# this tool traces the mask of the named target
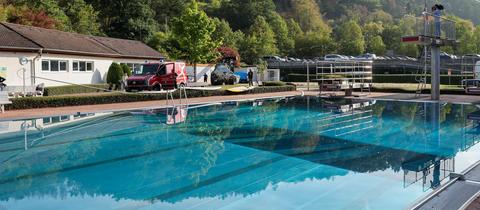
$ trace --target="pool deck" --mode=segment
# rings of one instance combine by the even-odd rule
[[[7,111],[0,115],[0,120],[31,118],[58,115],[68,115],[77,113],[102,112],[137,109],[152,108],[160,108],[165,106],[166,104],[165,100],[161,100],[157,101],[149,101],[125,103],[106,104],[94,105],[88,105],[64,107],[18,110]],[[246,100],[260,98],[277,97],[301,95],[309,95],[316,96],[320,93],[317,91],[291,91],[287,92],[268,93],[260,94],[233,95],[225,96],[218,96],[195,98],[189,99],[189,104],[212,103],[224,101],[239,100]],[[429,95],[423,95],[419,97],[415,97],[415,94],[373,92],[369,94],[355,93],[361,96],[352,98],[360,98],[386,100],[403,101],[430,101]],[[441,101],[455,103],[480,104],[480,96],[472,95],[441,95]],[[336,92],[328,92],[329,95],[337,95],[341,96],[344,93]],[[175,103],[179,103],[177,100]]]

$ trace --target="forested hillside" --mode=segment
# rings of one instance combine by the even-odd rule
[[[399,43],[400,37],[411,29],[412,19],[406,14],[419,15],[424,7],[424,0],[204,0],[199,2],[199,11],[208,16],[205,21],[212,23],[211,41],[217,45],[238,50],[243,59],[248,63],[256,63],[259,57],[272,54],[305,57],[313,57],[335,52],[350,55],[356,55],[368,52],[379,54],[391,53],[418,56],[419,49],[415,46]],[[179,21],[177,21],[193,0],[0,0],[0,20],[16,23],[88,34],[140,40],[148,44],[173,58],[177,57],[175,49],[181,47],[172,30]],[[457,37],[461,43],[456,47],[443,50],[457,54],[476,53],[480,52],[480,28],[475,25],[480,23],[480,3],[475,0],[439,0],[427,2],[429,6],[435,3],[443,3],[446,8],[446,14],[457,21]]]

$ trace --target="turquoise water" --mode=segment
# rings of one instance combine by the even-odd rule
[[[470,105],[437,104],[405,102],[345,100],[325,100],[315,97],[297,97],[206,105],[167,109],[68,116],[0,122],[0,209],[405,209],[449,179],[449,173],[462,171],[480,159],[479,134],[477,119],[480,115],[477,107]]]

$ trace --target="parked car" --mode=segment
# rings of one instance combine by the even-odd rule
[[[269,62],[286,62],[287,60],[278,56],[264,56],[263,59],[264,61]]]
[[[175,89],[182,86],[186,86],[188,82],[188,78],[186,70],[186,65],[182,62],[169,62],[165,63],[149,63],[141,65],[140,68],[134,69],[133,75],[128,78],[127,81],[126,91],[130,92],[131,91],[154,90],[158,91],[164,89]]]
[[[375,54],[367,53],[365,54],[364,54],[360,56],[359,56],[355,59],[362,60],[373,60],[377,59],[377,56]]]
[[[325,56],[324,60],[327,61],[340,61],[349,60],[349,58],[348,57],[336,54],[329,54]]]
[[[211,77],[212,85],[223,85],[221,84],[234,85],[237,80],[237,76],[226,66],[222,64],[217,64],[214,71],[212,72]]]
[[[462,56],[465,58],[480,58],[480,54],[467,54]]]
[[[239,77],[239,83],[248,83],[248,73],[244,72],[236,72],[233,74]]]

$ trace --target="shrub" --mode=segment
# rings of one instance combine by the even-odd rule
[[[110,86],[110,90],[115,84],[117,90],[118,88],[123,76],[123,70],[121,66],[117,63],[113,62],[109,68],[107,75],[107,82]]]
[[[123,94],[119,93],[114,93],[110,94],[89,95],[67,96],[58,96],[36,97],[14,98],[11,105],[6,106],[6,110],[30,109],[35,108],[58,107],[71,106],[103,104],[145,101],[160,100],[165,100],[166,96],[164,93],[156,94],[145,94],[127,93]],[[223,90],[210,91],[198,90],[187,90],[188,98],[226,95],[233,94]],[[277,92],[292,91],[296,90],[295,86],[283,86],[279,87],[272,86],[270,87],[260,87],[253,89],[248,92],[250,94]],[[179,98],[179,93],[177,90],[174,94],[174,98]]]
[[[132,75],[132,71],[128,65],[127,65],[123,63],[121,64],[120,65],[123,71],[124,76],[126,74],[127,76],[131,76]]]
[[[110,85],[106,84],[90,84],[82,86],[73,85],[61,86],[49,87],[45,87],[44,92],[44,96],[56,96],[60,95],[77,94],[88,93],[103,92],[103,91],[98,89],[108,89]],[[93,88],[88,88],[91,87]]]
[[[286,83],[279,81],[265,81],[267,82],[263,82],[263,86],[285,86],[286,84]]]

